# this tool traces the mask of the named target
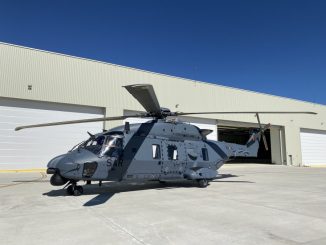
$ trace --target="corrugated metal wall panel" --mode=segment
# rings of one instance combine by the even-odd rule
[[[0,98],[0,169],[17,169],[46,168],[47,161],[56,156],[65,153],[78,143],[88,138],[87,131],[94,133],[102,132],[103,126],[103,122],[96,122],[84,124],[68,125],[62,125],[54,127],[48,127],[22,130],[22,131],[14,131],[15,127],[22,125],[36,124],[42,122],[48,122],[68,120],[74,120],[84,118],[103,117],[103,109],[83,106],[76,106],[38,102],[20,100],[6,99]]]
[[[286,155],[293,155],[296,161],[301,162],[300,141],[300,128],[311,128],[321,130],[326,130],[326,106],[285,98],[221,86],[139,70],[90,60],[0,43],[0,97],[18,98],[23,99],[105,107],[108,114],[112,116],[122,114],[124,109],[140,111],[144,109],[121,86],[136,83],[148,83],[153,84],[161,105],[172,110],[184,111],[249,110],[305,110],[318,112],[318,116],[304,115],[261,115],[261,122],[284,126],[287,147],[288,151]],[[252,115],[204,115],[203,118],[256,123],[256,118]],[[30,83],[33,87],[31,91],[26,88]],[[175,108],[176,103],[180,106]]]
[[[322,106],[284,98],[236,89],[179,78],[98,62],[45,52],[8,45],[0,44],[0,55],[5,58],[0,59],[1,75],[0,96],[78,104],[106,107],[122,107],[128,109],[143,110],[135,101],[121,86],[136,83],[149,83],[153,84],[162,105],[173,109],[179,103],[179,110],[185,111],[190,110],[263,110],[316,110],[326,116],[326,109]],[[229,115],[218,117],[236,121],[240,117]],[[255,122],[254,117],[243,115],[241,120]],[[283,122],[288,116],[284,116],[279,120],[273,116],[269,116],[274,121]],[[27,88],[28,84],[34,85],[30,92]],[[216,118],[216,116],[206,116],[204,117]],[[299,116],[289,116],[297,119]]]

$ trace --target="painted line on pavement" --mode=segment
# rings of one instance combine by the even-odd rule
[[[20,173],[35,172],[44,172],[45,174],[46,170],[45,168],[41,168],[39,169],[11,169],[5,170],[7,169],[1,170],[0,169],[0,173]]]

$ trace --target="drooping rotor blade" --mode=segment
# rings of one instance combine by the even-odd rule
[[[43,127],[51,126],[64,125],[70,124],[87,123],[91,122],[110,121],[121,120],[125,119],[129,117],[146,117],[147,114],[145,113],[143,114],[139,114],[124,116],[110,117],[96,118],[86,119],[76,120],[64,121],[48,123],[38,124],[32,125],[20,126],[15,128],[15,131],[18,131],[22,129],[32,128]]]
[[[262,135],[264,144],[266,151],[270,150],[269,149],[267,142],[266,136],[265,135],[265,131],[270,128],[271,124],[270,123],[266,125],[263,127]]]
[[[266,125],[262,128],[261,126],[259,132],[256,133],[256,135],[252,135],[252,136],[249,141],[252,140],[252,137],[256,137],[254,139],[257,137],[263,138],[263,139],[264,146],[267,152],[269,149],[265,135],[265,131],[270,128],[271,124],[268,124]]]
[[[271,126],[271,124],[269,123],[264,126],[263,131],[264,131],[270,128]]]
[[[259,116],[259,113],[256,113],[257,120],[259,125],[260,131],[260,133],[262,137],[265,149],[266,149],[267,152],[269,148],[268,149],[268,145],[267,140],[265,135],[265,131],[270,125],[271,124],[266,125],[263,129],[262,127]]]
[[[270,128],[271,124],[270,123],[266,125],[262,128],[263,129],[258,131],[260,132],[256,133],[259,135],[263,135],[261,134],[266,131],[266,130]]]
[[[170,114],[173,116],[191,115],[202,114],[258,114],[256,113],[263,114],[310,114],[314,115],[318,114],[316,112],[304,111],[219,111],[215,112],[177,112]]]
[[[127,90],[134,98],[138,100],[138,101],[144,108],[147,112],[157,115],[161,115],[161,109],[154,90],[152,85],[148,84],[134,84],[136,85],[132,85],[124,86]]]
[[[263,140],[266,151],[268,151],[269,150],[267,140],[265,135],[263,131],[262,136]]]
[[[263,132],[263,131],[260,120],[259,115],[259,113],[256,113],[257,120],[259,125],[260,131]]]

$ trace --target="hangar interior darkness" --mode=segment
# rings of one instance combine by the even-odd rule
[[[218,140],[227,142],[232,143],[242,144],[246,144],[250,136],[250,132],[254,129],[256,129],[257,128],[243,127],[230,126],[222,125],[218,125]],[[271,154],[271,146],[270,131],[269,129],[265,131],[265,135],[267,140],[269,150],[267,152],[264,146],[263,140],[260,141],[260,144],[257,158],[251,157],[253,158],[247,157],[238,157],[226,163],[265,163],[270,164],[272,163]]]

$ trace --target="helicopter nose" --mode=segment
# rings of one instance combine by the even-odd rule
[[[67,157],[67,154],[63,154],[63,155],[58,156],[49,161],[48,165],[47,166],[47,174],[52,174],[50,181],[52,185],[57,186],[65,184],[68,180],[69,179],[65,178],[64,174],[67,170],[68,169],[72,167],[70,166],[74,164],[73,163],[69,157]]]
[[[57,168],[58,163],[64,158],[66,154],[61,154],[63,155],[60,155],[50,160],[47,165],[47,169],[46,173],[49,174],[53,174],[53,175],[59,172]]]
[[[72,172],[79,169],[80,165],[77,163],[73,161],[73,159],[67,157],[60,160],[57,165],[57,169],[60,170],[61,175],[63,175],[63,176],[68,173]]]
[[[85,162],[92,162],[96,156],[90,152],[81,150],[80,151],[70,152],[60,156],[56,157],[49,162],[47,172],[49,174],[53,174],[50,181],[52,185],[58,186],[59,185],[64,185],[68,181],[75,178],[77,176],[81,175],[80,169]]]
[[[68,171],[77,170],[74,165],[76,165],[68,158],[62,158],[58,161],[50,164],[50,168],[47,169],[47,173],[49,174],[53,174],[50,179],[50,183],[54,186],[60,186],[66,184],[69,180],[70,178],[66,175]]]
[[[58,166],[57,165],[61,160],[62,159],[66,156],[66,154],[62,154],[62,155],[57,156],[49,161],[47,165],[47,168],[50,169],[54,169]]]

